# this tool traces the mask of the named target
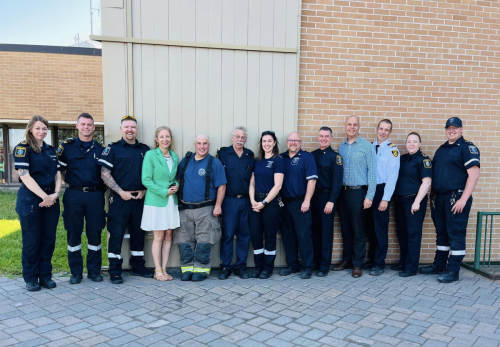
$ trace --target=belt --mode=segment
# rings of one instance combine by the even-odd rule
[[[49,193],[53,193],[55,190],[55,186],[46,187],[40,186],[40,187],[44,192]],[[28,189],[29,191],[29,189],[23,182],[21,185],[21,188]]]
[[[235,198],[239,199],[243,198],[247,198],[250,196],[247,194],[243,194],[241,195],[224,195],[227,197]]]
[[[460,194],[464,192],[464,189],[458,189],[456,190],[452,190],[445,193],[436,193],[436,195],[454,194]]]
[[[215,204],[215,200],[211,200],[213,201],[209,201],[193,204],[185,203],[181,202],[178,207],[179,210],[189,209],[189,210],[202,208],[203,207],[210,206],[214,206]]]
[[[328,192],[328,193],[332,191],[329,189],[317,189],[316,188],[315,193],[324,193]]]
[[[304,194],[303,196],[288,198],[283,198],[283,201],[288,202],[292,202],[302,200],[304,200],[305,196]]]
[[[255,193],[255,198],[260,200],[261,199],[265,199],[263,198],[267,197],[268,193]]]
[[[415,194],[403,195],[399,195],[396,197],[400,198],[404,198],[416,196],[418,193],[413,193]]]
[[[70,186],[67,189],[79,191],[88,192],[100,191],[104,191],[106,189],[102,186],[86,187]]]
[[[366,188],[368,187],[366,185],[354,186],[345,186],[345,185],[341,187],[345,190],[354,190]]]

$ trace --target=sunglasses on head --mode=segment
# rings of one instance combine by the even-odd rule
[[[268,131],[266,131],[262,132],[261,136],[270,135],[275,135],[275,132],[270,130]]]
[[[132,120],[136,121],[136,118],[134,116],[128,115],[123,117],[122,118],[121,120],[123,121],[126,120]]]

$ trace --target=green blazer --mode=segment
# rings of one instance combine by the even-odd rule
[[[177,172],[179,161],[178,157],[175,152],[169,149],[169,152],[173,161],[172,170],[170,171],[160,148],[156,148],[148,151],[145,155],[142,168],[142,183],[147,189],[145,197],[145,205],[160,207],[166,207],[171,196],[177,206],[178,202],[177,195],[168,196],[168,188],[172,182],[173,183],[179,184],[177,180]]]

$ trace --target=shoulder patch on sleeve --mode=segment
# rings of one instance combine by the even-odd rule
[[[430,159],[424,159],[423,162],[425,168],[430,168],[428,169],[432,168],[432,163]]]
[[[339,165],[343,165],[343,160],[341,156],[339,155],[337,155],[336,158],[336,164]]]
[[[26,147],[22,146],[17,146],[15,149],[15,157],[25,157],[26,153]]]
[[[477,147],[473,145],[469,145],[468,148],[469,146],[469,150],[471,154],[478,154],[479,152]]]
[[[103,151],[101,155],[105,156],[109,154],[111,148],[110,146],[111,144],[107,146]]]
[[[64,150],[64,148],[63,144],[59,144],[59,145],[56,151],[57,156],[61,156]]]
[[[393,149],[392,152],[393,156],[397,158],[399,155],[399,153],[397,149]]]

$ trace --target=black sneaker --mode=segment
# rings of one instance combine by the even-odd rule
[[[452,271],[446,270],[438,277],[438,281],[442,283],[451,283],[459,280],[459,272],[457,271]]]
[[[228,279],[231,274],[231,269],[226,268],[222,268],[221,272],[219,276],[220,281],[221,280],[225,280]]]
[[[279,275],[282,276],[287,276],[293,273],[298,273],[299,271],[299,269],[293,269],[289,267],[285,267],[287,268],[281,268],[279,272]]]
[[[384,273],[384,269],[379,267],[374,267],[370,270],[369,274],[372,276],[379,276],[383,274]]]
[[[416,276],[417,274],[417,272],[413,271],[405,271],[407,270],[399,272],[399,277],[407,277]]]
[[[84,277],[80,274],[76,275],[72,275],[69,281],[70,284],[77,284],[81,283],[81,282],[83,278]]]
[[[271,272],[267,270],[264,270],[260,273],[259,278],[260,279],[268,279],[272,276],[272,272]]]
[[[195,282],[200,282],[205,280],[208,276],[206,273],[194,273],[192,276],[192,281]]]
[[[45,280],[41,280],[40,278],[40,285],[43,287],[47,289],[51,289],[56,288],[57,285],[56,284],[52,279]]]
[[[312,275],[312,270],[308,269],[306,269],[302,271],[300,277],[303,279],[310,279]]]
[[[191,281],[192,277],[193,277],[193,273],[191,272],[185,272],[183,273],[182,273],[181,277],[181,281]]]
[[[153,278],[154,276],[153,272],[150,271],[145,268],[144,269],[138,270],[132,270],[131,276],[138,276],[146,278]]]
[[[37,282],[26,282],[26,289],[29,291],[40,291],[41,289],[41,287],[39,283]]]
[[[250,276],[246,268],[247,267],[241,266],[234,270],[234,274],[238,276],[239,276],[240,279],[248,279]]]
[[[95,273],[89,273],[88,276],[89,279],[94,282],[99,282],[103,281],[103,278],[101,274]]]
[[[111,283],[114,284],[122,284],[124,282],[122,276],[120,275],[111,275],[110,278]]]
[[[441,274],[445,272],[445,270],[444,268],[440,268],[433,264],[432,265],[424,266],[420,267],[419,270],[420,273],[428,275],[429,274]]]
[[[323,277],[327,276],[329,271],[320,270],[317,272],[317,276],[319,277]]]
[[[259,278],[260,275],[262,271],[262,269],[255,268],[255,270],[250,274],[250,278]]]

